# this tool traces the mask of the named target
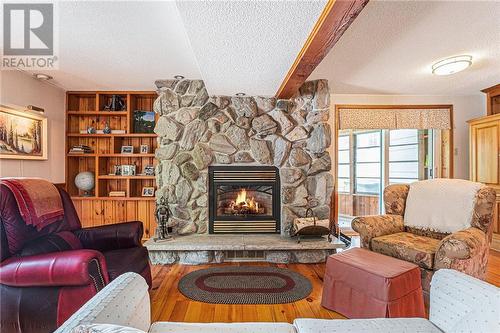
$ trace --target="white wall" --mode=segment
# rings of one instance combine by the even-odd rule
[[[0,177],[13,177],[17,176],[30,177],[40,177],[55,183],[65,183],[65,161],[64,157],[65,153],[65,94],[64,90],[53,86],[45,82],[41,82],[34,79],[29,75],[19,71],[12,71],[2,71],[0,74],[0,104],[9,105],[16,105],[23,107],[29,105],[33,105],[41,107],[45,109],[45,115],[48,119],[48,159],[42,161],[20,160],[0,160]]]
[[[470,119],[480,117],[486,115],[486,101],[485,96],[480,94],[467,96],[434,96],[412,95],[355,95],[331,94],[331,104],[333,108],[335,104],[353,104],[384,105],[394,105],[415,104],[419,105],[426,104],[452,104],[454,115],[454,146],[455,150],[454,157],[454,177],[459,178],[468,179],[468,156],[469,152],[468,145],[469,135],[466,121]]]

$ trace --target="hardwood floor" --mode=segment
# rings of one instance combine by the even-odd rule
[[[198,322],[256,322],[260,321],[271,322],[291,322],[296,318],[316,318],[333,319],[344,318],[339,314],[321,307],[321,295],[325,264],[290,264],[288,265],[275,265],[279,267],[287,268],[299,272],[309,278],[313,285],[313,290],[309,297],[294,303],[270,305],[240,305],[208,304],[189,300],[178,291],[177,284],[180,278],[187,273],[200,269],[210,267],[211,265],[190,266],[178,265],[153,266],[153,288],[151,292],[152,304],[152,321]],[[490,283],[500,287],[500,252],[491,251],[486,279]],[[268,266],[272,264],[264,263],[227,263],[226,265],[261,265]]]

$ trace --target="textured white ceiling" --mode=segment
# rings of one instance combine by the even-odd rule
[[[154,81],[159,78],[171,78],[178,73],[191,78],[200,78],[200,74],[175,3],[171,1],[72,1],[58,2],[59,12],[59,33],[60,43],[59,70],[48,74],[53,75],[57,84],[68,90],[97,90],[101,89],[126,90],[155,90]]]
[[[243,92],[249,95],[274,95],[302,47],[324,7],[327,0],[263,1],[178,1],[177,4],[198,63],[203,78],[210,94],[232,95],[239,92]]]
[[[274,95],[324,7],[326,0],[222,1],[166,1],[68,1],[58,2],[59,14],[59,70],[46,72],[54,77],[54,83],[67,90],[154,90],[154,80],[159,79],[168,79],[179,73],[189,79],[204,79],[210,94],[232,95],[238,92],[263,95]]]
[[[500,2],[485,2],[471,1],[467,2],[443,1],[439,2],[417,1],[375,1],[371,0],[365,8],[328,55],[312,74],[310,78],[326,78],[330,80],[330,87],[333,93],[356,94],[364,93],[373,94],[405,94],[454,95],[479,93],[479,90],[500,82]],[[436,76],[429,73],[432,63],[446,57],[468,53],[473,56],[473,65],[465,71],[449,76]]]

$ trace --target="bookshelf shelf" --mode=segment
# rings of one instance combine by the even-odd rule
[[[144,227],[144,239],[151,237],[156,225],[154,214],[155,208],[155,197],[141,197],[143,188],[148,187],[156,188],[156,177],[148,175],[124,176],[113,174],[116,165],[135,165],[137,174],[143,173],[143,168],[156,165],[154,152],[157,145],[157,135],[153,133],[134,133],[134,115],[135,111],[153,112],[153,103],[157,96],[156,92],[152,91],[67,91],[66,106],[66,188],[74,203],[83,226],[94,226],[133,220],[143,221]],[[94,196],[84,196],[74,183],[74,179],[79,172],[89,171],[95,174],[95,187],[93,192]],[[98,131],[102,131],[106,124],[113,130],[125,132],[108,134],[98,133],[93,134],[81,133],[91,126]],[[86,145],[92,149],[92,153],[69,153],[71,148],[79,145]],[[116,94],[122,103],[117,103],[123,107],[115,112],[107,109],[116,98],[112,96]],[[134,150],[133,154],[121,154],[121,146],[133,146]],[[109,196],[109,192],[120,191],[125,193],[124,197]],[[141,145],[148,145],[148,153],[139,153]]]

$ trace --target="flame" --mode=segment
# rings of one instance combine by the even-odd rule
[[[247,200],[246,199],[246,189],[242,189],[238,194],[236,200],[236,205],[243,204],[245,205]]]
[[[259,212],[259,206],[258,202],[255,201],[254,197],[250,198],[247,198],[247,193],[246,189],[241,189],[238,194],[237,193],[236,199],[232,205],[231,205],[233,209],[238,209],[244,208],[252,212],[257,213]]]

